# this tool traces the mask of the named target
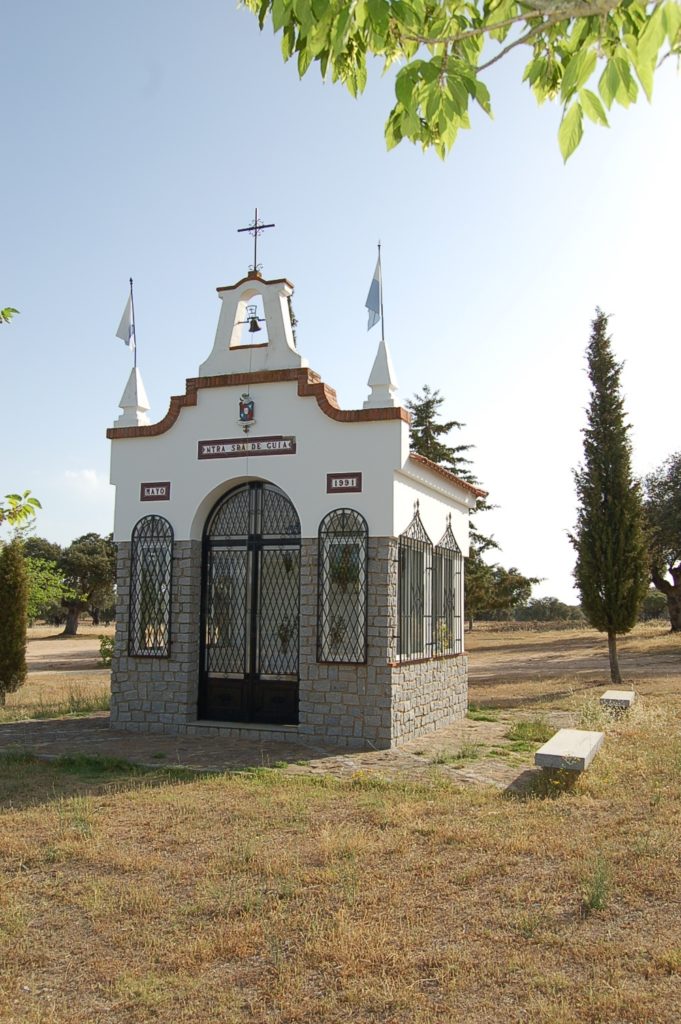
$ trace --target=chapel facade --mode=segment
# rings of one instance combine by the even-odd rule
[[[218,290],[221,310],[213,349],[181,396],[172,397],[166,417],[152,424],[139,371],[134,369],[120,403],[124,412],[106,434],[112,440],[111,481],[116,487],[114,538],[118,547],[117,628],[112,670],[111,727],[145,732],[297,740],[360,748],[387,748],[463,718],[467,705],[467,658],[463,648],[463,577],[470,512],[483,492],[409,450],[409,415],[396,399],[394,374],[385,343],[381,342],[369,379],[370,392],[362,410],[340,410],[334,391],[313,372],[296,348],[290,303],[293,287],[287,279],[267,280],[254,270],[235,284]]]

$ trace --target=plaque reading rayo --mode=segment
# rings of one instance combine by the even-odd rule
[[[296,454],[296,438],[292,436],[267,436],[261,437],[204,440],[198,442],[198,459],[215,459],[272,455]]]
[[[327,493],[344,492],[362,492],[362,472],[355,472],[353,473],[331,473],[327,474]]]
[[[170,482],[143,482],[140,486],[140,501],[161,501],[170,499]]]

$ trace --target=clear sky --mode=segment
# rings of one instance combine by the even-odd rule
[[[573,555],[566,534],[576,519],[572,471],[579,461],[587,390],[584,354],[596,305],[610,313],[615,352],[625,363],[623,379],[637,471],[644,474],[681,446],[677,394],[681,370],[679,291],[681,80],[671,61],[660,72],[653,103],[613,112],[610,131],[589,125],[580,149],[564,167],[556,141],[560,110],[548,104],[540,109],[521,80],[522,59],[503,61],[491,70],[494,121],[480,113],[445,163],[404,143],[388,154],[382,136],[393,88],[377,67],[359,101],[312,73],[303,81],[281,60],[278,40],[230,0],[125,0],[103,5],[84,0],[23,0],[4,9],[0,91],[2,110],[0,303],[22,311],[11,326],[1,326],[0,494],[30,488],[43,504],[36,532],[62,544],[89,530],[105,533],[112,529],[113,490],[108,483],[109,446],[105,436],[130,371],[130,352],[114,335],[134,276],[140,364],[155,421],[211,350],[219,308],[215,288],[242,278],[252,257],[248,237],[235,232],[252,220],[254,207],[277,226],[260,240],[264,277],[286,276],[295,283],[298,347],[348,409],[362,406],[381,328],[367,334],[364,302],[382,239],[386,333],[404,401],[428,383],[446,396],[445,415],[467,424],[452,441],[475,444],[474,469],[498,508],[479,523],[501,543],[500,561],[546,580],[535,592],[572,600]]]

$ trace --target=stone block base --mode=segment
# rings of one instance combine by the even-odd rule
[[[600,732],[572,729],[561,729],[535,753],[535,764],[540,767],[561,770],[580,772],[587,768],[604,742],[604,733]]]

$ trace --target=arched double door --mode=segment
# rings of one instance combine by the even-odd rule
[[[251,482],[235,489],[222,498],[209,516],[204,533],[201,668],[199,691],[199,717],[209,720],[290,724],[298,723],[300,564],[300,521],[291,501],[279,488],[263,482]]]

